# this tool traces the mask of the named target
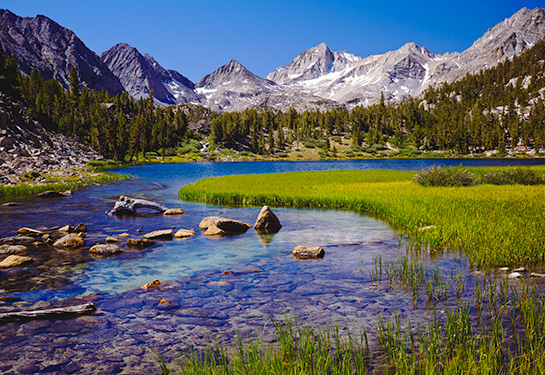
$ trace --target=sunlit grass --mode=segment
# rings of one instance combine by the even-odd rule
[[[545,211],[545,185],[494,185],[484,184],[462,187],[423,187],[412,181],[415,172],[403,171],[373,170],[369,171],[339,171],[287,173],[263,175],[237,175],[204,179],[194,184],[182,187],[179,193],[181,198],[218,204],[269,205],[276,206],[342,208],[365,212],[379,217],[416,240],[429,244],[432,250],[446,248],[463,251],[473,265],[486,266],[544,264],[545,260],[545,221],[542,216]],[[470,168],[477,174],[498,169]],[[537,173],[544,174],[545,167],[532,167]]]

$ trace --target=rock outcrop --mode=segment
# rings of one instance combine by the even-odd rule
[[[40,182],[45,180],[42,174],[53,173],[60,175],[78,175],[73,170],[84,166],[88,160],[102,159],[101,155],[95,151],[66,136],[48,131],[42,125],[31,118],[22,104],[13,100],[5,94],[0,93],[0,184],[10,184],[25,181],[31,181]]]
[[[240,221],[219,217],[206,217],[200,222],[199,227],[200,229],[205,230],[205,235],[210,236],[223,236],[235,234],[245,233],[251,226],[250,224],[244,223]]]

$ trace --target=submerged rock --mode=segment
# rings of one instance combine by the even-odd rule
[[[145,290],[152,289],[158,287],[163,284],[166,284],[156,279],[148,283],[141,287],[143,289],[147,289]]]
[[[25,252],[29,249],[26,246],[22,245],[1,245],[0,248],[0,254],[15,254]]]
[[[53,190],[48,190],[36,195],[39,197],[46,198],[61,197],[65,195],[61,193]]]
[[[314,259],[323,258],[325,254],[325,250],[321,247],[315,246],[304,246],[300,245],[295,247],[291,255],[296,259],[300,260],[307,259]]]
[[[514,279],[521,278],[524,276],[521,273],[517,272],[513,272],[508,275],[509,280],[510,279]]]
[[[89,249],[90,253],[97,255],[104,256],[111,256],[119,254],[123,252],[121,248],[116,245],[110,244],[98,244],[93,246]]]
[[[154,241],[147,239],[128,239],[126,243],[127,247],[134,249],[141,250],[151,246],[155,244],[155,241]]]
[[[3,260],[0,264],[0,268],[9,268],[21,266],[21,265],[32,262],[33,260],[32,258],[25,256],[13,255],[9,255],[8,257]]]
[[[172,240],[173,236],[173,232],[171,228],[166,230],[159,230],[148,233],[142,236],[146,239],[170,240]]]
[[[259,233],[276,233],[281,229],[282,225],[277,217],[266,204],[261,210],[258,216],[254,225],[254,229]]]
[[[31,244],[37,240],[33,237],[27,236],[19,236],[15,237],[8,237],[1,240],[5,244]]]
[[[85,246],[86,243],[84,239],[78,234],[68,234],[63,237],[57,240],[53,245],[54,247],[59,248],[79,248]]]

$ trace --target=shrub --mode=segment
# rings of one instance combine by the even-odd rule
[[[544,178],[540,175],[536,174],[536,172],[532,170],[528,169],[516,168],[508,169],[495,171],[487,173],[483,175],[479,178],[479,183],[486,184],[503,185],[518,184],[527,185],[531,185],[544,184],[545,182]]]
[[[467,170],[458,168],[443,168],[434,165],[431,169],[419,171],[415,174],[414,181],[423,186],[470,186],[475,184],[476,180],[474,174]]]

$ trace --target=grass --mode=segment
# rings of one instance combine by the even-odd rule
[[[423,187],[412,181],[416,172],[376,170],[371,171],[342,171],[306,172],[260,175],[238,175],[204,179],[194,184],[182,187],[179,192],[180,198],[219,204],[267,205],[276,206],[340,208],[364,212],[381,218],[419,242],[429,244],[432,250],[448,248],[455,251],[463,251],[471,263],[478,266],[511,266],[545,264],[545,222],[542,217],[545,210],[545,185],[498,185],[482,184],[464,187]],[[469,168],[477,174],[499,170],[503,168]],[[541,175],[545,172],[544,166],[530,168]]]
[[[104,172],[97,168],[97,170],[88,170],[86,169],[74,170],[75,174],[71,175],[63,174],[59,174],[29,175],[27,180],[13,185],[0,185],[0,197],[14,197],[19,196],[34,195],[48,190],[52,190],[60,192],[71,190],[87,185],[98,183],[107,183],[116,180],[125,179],[130,176]],[[43,180],[38,182],[32,180],[37,177],[43,178]]]
[[[363,326],[357,338],[337,327],[312,329],[299,326],[296,319],[286,316],[284,323],[275,322],[276,342],[268,344],[262,340],[252,339],[244,344],[239,334],[236,344],[229,350],[221,345],[211,346],[203,351],[185,350],[174,367],[168,366],[163,358],[158,355],[158,362],[162,374],[308,374],[362,374],[373,373],[396,374],[511,374],[534,373],[545,367],[545,307],[543,299],[532,285],[522,283],[516,288],[511,288],[506,281],[497,282],[484,279],[483,284],[474,290],[475,297],[473,301],[464,301],[459,299],[455,307],[442,312],[434,309],[432,318],[425,324],[403,323],[399,315],[389,320],[380,320],[375,335],[371,339]]]

